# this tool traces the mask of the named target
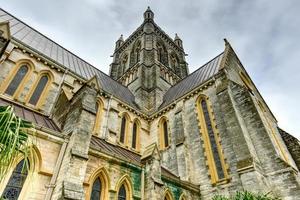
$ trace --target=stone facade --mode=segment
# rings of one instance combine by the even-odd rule
[[[0,46],[2,53],[0,63],[0,98],[30,112],[39,114],[56,124],[57,128],[49,127],[47,122],[36,120],[35,155],[38,164],[26,180],[19,199],[90,199],[93,195],[93,184],[98,177],[101,182],[101,199],[118,199],[120,188],[125,185],[127,199],[170,199],[179,200],[210,199],[217,194],[229,195],[242,190],[268,193],[286,200],[295,200],[300,197],[299,172],[299,141],[277,127],[277,122],[230,45],[226,39],[224,52],[193,73],[189,74],[182,42],[177,35],[174,40],[164,33],[154,21],[154,13],[148,8],[144,14],[144,23],[126,40],[121,36],[116,45],[109,77],[94,69],[88,68],[87,64],[81,65],[84,61],[77,58],[73,69],[64,66],[60,59],[51,58],[39,52],[39,48],[26,45],[10,32],[9,23],[0,23],[0,29],[4,39]],[[6,90],[22,63],[28,65],[30,69],[13,95],[7,95]],[[33,105],[28,101],[40,77],[44,73],[48,74],[49,82],[43,91],[38,104]],[[4,191],[13,168],[0,186],[0,195]],[[89,78],[79,75],[76,71],[85,72],[96,72]],[[24,116],[26,120],[33,120],[28,117]],[[117,93],[122,92],[123,98]]]

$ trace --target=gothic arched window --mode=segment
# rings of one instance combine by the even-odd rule
[[[168,189],[165,193],[164,198],[164,200],[173,200],[172,196],[169,190]]]
[[[95,134],[99,134],[100,132],[101,121],[102,115],[103,104],[101,100],[99,99],[96,103],[96,116],[94,125],[93,132]]]
[[[127,192],[124,184],[123,183],[119,190],[118,195],[118,200],[127,200]]]
[[[2,195],[2,198],[9,200],[17,200],[20,194],[26,179],[28,174],[28,169],[24,159],[17,164],[17,165],[13,171],[11,176],[6,186]]]
[[[49,79],[48,75],[45,74],[41,76],[32,94],[30,98],[29,103],[33,105],[37,105],[38,102],[44,90],[48,83]]]
[[[93,184],[91,196],[90,200],[100,200],[101,198],[102,188],[102,184],[100,178],[98,177],[94,182]]]
[[[160,149],[164,149],[168,147],[169,145],[169,139],[168,124],[167,119],[163,117],[160,121],[159,124],[159,135],[160,145]]]
[[[137,63],[140,59],[141,41],[140,43],[140,41],[136,41],[132,48],[130,55],[130,67],[131,67]]]
[[[121,122],[120,137],[119,139],[120,143],[124,144],[126,145],[128,140],[127,139],[127,134],[128,124],[130,120],[129,121],[129,116],[125,113],[122,117]]]
[[[221,145],[219,140],[219,136],[218,136],[216,127],[211,109],[208,105],[208,101],[206,97],[200,97],[197,102],[199,119],[200,119],[200,124],[201,134],[203,138],[204,142],[205,149],[207,156],[209,168],[211,176],[211,179],[213,184],[219,181],[223,180],[227,178],[227,173],[225,161],[224,157],[222,153]]]
[[[168,66],[168,55],[167,51],[165,47],[162,43],[158,42],[157,45],[157,51],[158,57],[158,61],[162,63],[163,65]]]
[[[19,87],[21,83],[24,79],[29,70],[29,67],[25,64],[23,64],[18,70],[14,76],[12,80],[8,86],[5,91],[5,93],[11,96],[13,96]]]
[[[132,137],[132,148],[136,149],[138,148],[139,132],[139,126],[137,121],[136,120],[133,124]]]

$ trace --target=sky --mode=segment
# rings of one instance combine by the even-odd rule
[[[0,6],[4,9],[93,65],[106,73],[108,73],[116,40],[123,34],[126,39],[143,21],[143,13],[149,5],[155,15],[154,20],[172,39],[177,32],[183,41],[185,52],[189,55],[185,58],[189,64],[190,72],[192,72],[220,53],[224,50],[224,43],[223,38],[227,38],[233,47],[247,71],[275,116],[281,128],[300,139],[300,124],[299,120],[300,108],[300,75],[299,71],[300,59],[300,0],[278,0],[274,1],[266,0],[229,0],[225,1],[211,0],[111,0],[54,0],[48,1],[28,0],[24,1],[18,0],[3,0]]]

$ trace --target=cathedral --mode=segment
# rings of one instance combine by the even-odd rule
[[[155,23],[154,14],[149,7],[143,14],[143,22],[127,39],[122,36],[116,41],[109,76],[95,67],[4,10],[0,8],[0,106],[12,105],[17,116],[33,123],[35,127],[29,132],[33,145],[33,155],[29,162],[36,163],[23,171],[24,158],[18,157],[0,184],[0,196],[9,200],[60,200],[65,199],[76,200],[210,200],[217,194],[229,196],[236,192],[245,190],[257,193],[266,193],[284,200],[300,200],[300,143],[296,138],[278,127],[277,121],[228,41],[224,39],[224,51],[190,74],[182,41],[177,34],[172,38]]]

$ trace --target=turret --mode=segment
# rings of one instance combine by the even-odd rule
[[[144,20],[153,20],[154,18],[154,14],[150,8],[149,5],[147,9],[144,13]]]
[[[177,46],[181,48],[183,48],[182,41],[177,34],[176,32],[175,36],[174,41]]]
[[[119,48],[124,42],[123,36],[122,33],[120,37],[116,42],[116,44],[115,49]]]

